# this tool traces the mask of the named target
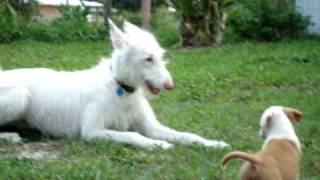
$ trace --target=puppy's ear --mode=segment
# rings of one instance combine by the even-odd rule
[[[112,44],[115,49],[119,49],[122,48],[128,44],[128,42],[126,36],[110,19],[108,19],[109,25],[109,30],[110,36],[112,43]]]
[[[272,112],[272,114],[267,116],[266,123],[266,124],[265,128],[268,129],[271,127],[271,124],[274,118],[274,114]]]
[[[300,122],[302,117],[302,112],[298,110],[293,108],[283,107],[283,110],[284,112],[287,116],[292,122]]]

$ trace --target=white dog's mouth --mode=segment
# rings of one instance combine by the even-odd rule
[[[148,89],[152,94],[157,95],[159,94],[161,90],[160,89],[160,88],[155,87],[151,82],[147,80],[145,83]]]

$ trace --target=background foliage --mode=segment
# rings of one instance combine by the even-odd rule
[[[106,39],[107,31],[102,24],[88,23],[85,18],[89,10],[86,9],[62,7],[60,10],[63,16],[51,22],[39,22],[32,19],[33,15],[37,15],[37,9],[38,5],[35,0],[30,0],[31,4],[19,4],[20,0],[5,0],[0,2],[0,43],[9,42],[19,39],[32,39],[42,41],[53,42]],[[225,32],[227,41],[237,41],[245,39],[263,41],[270,41],[288,38],[294,38],[303,36],[306,28],[310,22],[309,18],[301,15],[296,9],[294,3],[288,3],[288,5],[279,9],[276,4],[276,0],[261,0],[235,1],[229,8],[229,0],[219,0],[218,4],[229,14]],[[159,0],[153,2],[153,12],[151,20],[151,30],[158,38],[162,45],[169,47],[179,44],[182,40],[183,30],[181,25],[182,21],[182,15],[185,17],[195,17],[195,19],[202,17],[207,17],[207,12],[203,10],[192,10],[195,9],[201,9],[204,1],[193,1],[177,0],[171,1],[184,7],[176,10],[178,12],[169,12],[167,8],[167,3]],[[119,8],[117,13],[112,14],[112,18],[119,23],[126,19],[138,25],[142,24],[139,9],[140,5],[139,1],[132,1],[126,4],[125,1],[114,1],[114,7]],[[209,41],[213,37],[204,38],[203,33],[198,32],[200,39]],[[208,23],[203,23],[207,27]],[[191,9],[186,7],[193,7]]]
[[[30,9],[27,5],[23,4],[17,6],[18,0],[5,0],[0,2],[0,42],[8,42],[17,39],[21,38],[22,34],[27,22],[25,22],[30,20],[28,19],[24,19],[22,18],[25,13],[27,18],[30,14],[31,14]]]
[[[112,6],[117,9],[130,11],[134,11],[136,12],[140,10],[141,6],[141,1],[139,0],[124,0],[118,1],[120,0],[112,0]],[[165,0],[153,0],[151,1],[152,9],[154,9],[163,5],[165,5]]]
[[[276,0],[247,0],[241,2],[236,7],[231,10],[228,22],[227,38],[232,39],[252,39],[256,40],[269,41],[278,40],[286,38],[293,38],[301,36],[310,23],[309,17],[304,16],[299,13],[296,8],[295,3],[289,3],[282,7],[277,6]]]
[[[73,7],[61,6],[60,10],[62,17],[56,19],[51,22],[37,22],[37,21],[30,23],[25,35],[25,38],[30,38],[36,40],[52,42],[72,41],[81,40],[92,40],[105,39],[107,34],[106,30],[103,24],[92,23],[88,23],[86,17],[90,13],[88,8]]]
[[[43,22],[37,21],[32,17],[37,14],[38,5],[35,0],[29,0],[33,3],[24,4],[17,0],[7,0],[0,3],[0,42],[8,42],[19,39],[30,39],[51,42],[73,41],[80,40],[92,40],[105,39],[107,34],[105,28],[102,24],[91,23],[87,22],[86,17],[90,11],[86,8],[61,6],[59,10],[62,15],[61,17],[56,19],[51,22]]]
[[[227,15],[226,10],[236,2],[233,0],[172,0],[170,1],[174,8],[176,8],[179,16],[180,26],[180,32],[182,39],[181,45],[185,47],[210,46],[215,46],[219,45],[222,41],[224,37],[224,32],[226,23]]]

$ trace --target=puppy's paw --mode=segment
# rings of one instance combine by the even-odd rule
[[[203,144],[207,147],[220,148],[231,148],[231,146],[223,141],[216,141],[212,140],[208,140]]]

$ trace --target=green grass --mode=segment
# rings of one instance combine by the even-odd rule
[[[195,132],[208,138],[224,140],[232,145],[233,149],[254,152],[261,148],[263,140],[257,136],[258,128],[258,120],[263,110],[270,105],[280,104],[300,109],[305,114],[300,124],[296,125],[296,130],[302,143],[303,158],[301,164],[301,179],[310,180],[319,179],[320,175],[320,72],[320,41],[312,40],[297,40],[291,41],[264,44],[252,43],[230,44],[214,49],[200,49],[189,51],[169,51],[167,57],[170,62],[168,66],[176,83],[176,90],[163,94],[152,103],[158,118],[165,124],[175,129]],[[0,179],[129,179],[236,179],[241,162],[231,162],[226,170],[222,169],[220,163],[222,157],[229,150],[218,150],[206,148],[198,145],[184,146],[176,144],[172,149],[165,151],[159,149],[150,152],[142,149],[103,141],[88,142],[80,140],[59,139],[53,140],[42,136],[38,141],[48,142],[56,141],[63,154],[57,159],[45,160],[20,160],[15,157],[21,146],[0,141]],[[98,61],[100,56],[107,55],[111,52],[111,46],[104,42],[90,42],[55,44],[51,44],[35,42],[17,42],[0,46],[0,62],[4,69],[24,67],[48,67],[63,70],[81,69],[91,67]]]

